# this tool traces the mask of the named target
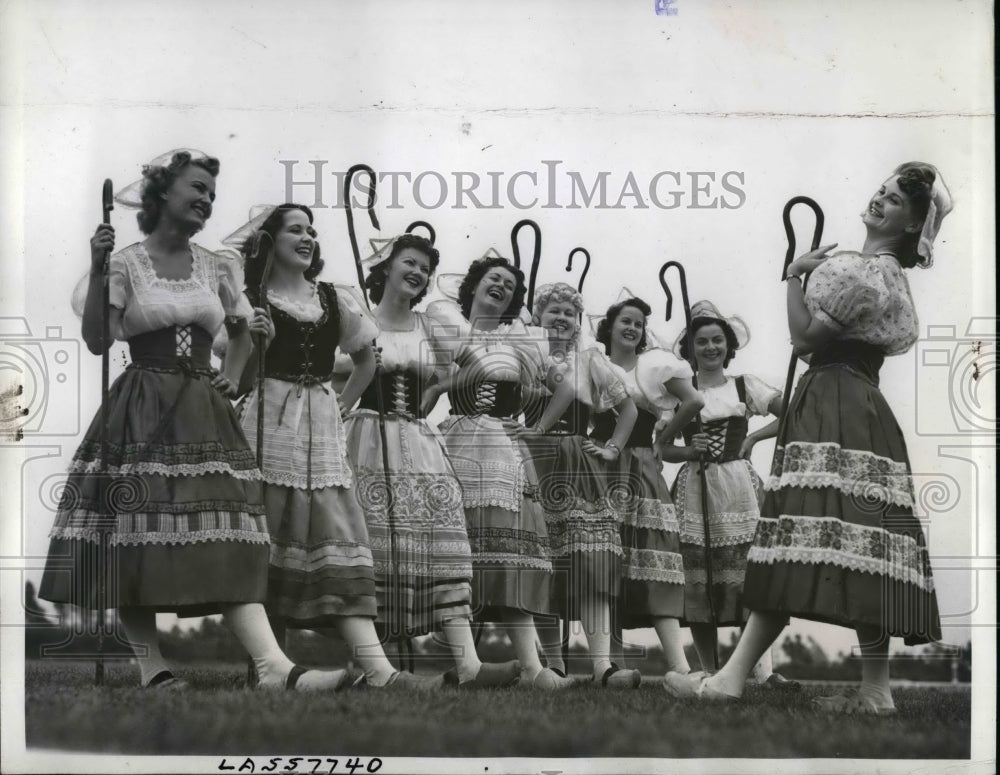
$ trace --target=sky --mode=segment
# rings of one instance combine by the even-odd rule
[[[921,342],[882,369],[882,387],[909,445],[948,641],[961,642],[993,619],[995,366],[992,12],[989,2],[953,0],[735,3],[675,0],[661,16],[654,1],[462,3],[176,3],[139,2],[9,2],[0,7],[0,177],[2,340],[1,383],[23,379],[34,422],[21,442],[0,444],[4,502],[3,545],[5,590],[40,576],[58,480],[100,400],[100,360],[86,353],[68,297],[88,266],[88,239],[100,217],[100,184],[109,176],[118,190],[138,178],[141,164],[174,147],[195,147],[221,159],[214,215],[196,241],[210,249],[246,221],[250,206],[293,199],[314,205],[328,279],[356,284],[343,208],[338,207],[338,176],[351,165],[365,162],[383,175],[376,211],[386,237],[418,219],[433,223],[442,257],[440,273],[460,273],[491,246],[509,256],[511,227],[523,217],[537,221],[543,238],[539,283],[577,277],[563,271],[569,250],[584,245],[594,258],[583,293],[589,312],[603,312],[625,286],[664,312],[657,270],[669,258],[684,263],[691,300],[706,298],[747,322],[753,336],[730,366],[782,387],[789,353],[780,270],[786,245],[780,214],[789,197],[809,194],[826,212],[823,242],[857,250],[865,237],[858,215],[895,165],[914,159],[938,166],[957,204],[940,231],[933,269],[908,273],[920,320]],[[850,647],[853,636],[835,628],[797,624],[835,651]],[[132,213],[119,207],[112,213],[120,247],[141,238]],[[808,213],[795,214],[800,252],[808,245],[812,224]],[[759,444],[753,464],[765,473],[774,445]],[[378,235],[359,210],[356,219],[361,240]],[[681,327],[676,318],[659,329],[671,343]],[[584,194],[604,176],[607,196]],[[287,184],[311,180],[318,167],[324,187]]]

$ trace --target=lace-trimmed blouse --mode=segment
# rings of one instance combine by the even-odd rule
[[[861,341],[878,347],[887,355],[902,354],[913,345],[918,336],[917,321],[912,297],[903,270],[891,254],[865,256],[855,252],[840,252],[832,256],[810,274],[805,295],[806,305],[812,315],[837,332],[837,339]]]
[[[765,416],[769,414],[769,406],[774,399],[780,397],[780,392],[753,375],[743,375],[746,397],[746,405],[739,400],[735,376],[727,376],[722,384],[699,389],[706,403],[700,413],[701,420],[706,422],[731,417]]]
[[[218,332],[226,317],[251,318],[252,309],[242,292],[244,280],[242,268],[237,261],[211,252],[191,242],[192,265],[190,278],[175,280],[158,277],[145,247],[140,243],[134,243],[111,256],[109,272],[109,296],[111,305],[123,311],[120,328],[112,333],[116,339],[126,340],[133,336],[175,325],[197,325],[212,335]]]

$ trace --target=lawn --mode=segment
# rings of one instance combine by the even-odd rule
[[[311,755],[503,757],[727,757],[968,758],[970,751],[970,695],[967,688],[901,688],[894,691],[899,714],[889,718],[832,718],[809,709],[809,698],[831,690],[812,686],[786,696],[749,688],[743,703],[731,707],[705,706],[671,699],[654,678],[636,690],[605,690],[587,683],[553,695],[517,688],[473,692],[447,689],[428,695],[368,690],[329,696],[245,690],[245,668],[239,665],[187,666],[178,670],[193,686],[186,692],[158,692],[138,689],[138,669],[126,664],[109,663],[105,688],[93,687],[93,663],[31,662],[26,666],[26,743],[29,748],[111,753],[172,754]]]

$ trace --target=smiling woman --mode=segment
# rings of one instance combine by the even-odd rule
[[[747,565],[744,601],[752,613],[736,650],[721,672],[701,683],[669,675],[667,684],[677,695],[696,694],[706,699],[730,700],[741,695],[746,674],[792,616],[851,627],[864,655],[860,689],[817,701],[820,708],[834,713],[885,715],[896,712],[889,684],[889,637],[901,637],[909,646],[940,640],[941,626],[925,535],[914,513],[915,497],[905,439],[879,387],[879,372],[886,356],[905,353],[917,339],[916,313],[903,267],[931,265],[933,243],[945,215],[952,209],[950,196],[937,170],[929,164],[909,163],[899,166],[871,198],[861,217],[867,233],[861,251],[827,255],[833,244],[807,253],[787,266],[787,306],[789,330],[798,353],[810,355],[810,366],[797,385],[777,447]],[[804,274],[811,273],[807,292],[802,288]]]
[[[229,401],[249,351],[248,319],[252,311],[241,294],[242,272],[239,264],[189,242],[211,215],[219,162],[202,154],[180,150],[144,167],[142,181],[126,189],[139,194],[142,208],[137,220],[148,237],[110,257],[108,275],[110,307],[103,310],[102,285],[105,257],[114,247],[114,229],[101,224],[91,241],[91,273],[83,315],[83,334],[92,352],[102,352],[104,314],[115,337],[128,341],[132,362],[107,395],[107,457],[103,454],[101,415],[94,419],[73,461],[52,532],[50,550],[40,595],[49,600],[100,610],[116,607],[128,638],[138,653],[143,687],[182,688],[161,655],[155,619],[157,610],[195,616],[220,612],[253,658],[264,688],[335,689],[344,686],[347,672],[304,671],[287,660],[268,625],[262,605],[267,585],[268,534],[259,489],[260,474]],[[209,363],[212,338],[225,324],[231,345],[223,373],[214,372]]]

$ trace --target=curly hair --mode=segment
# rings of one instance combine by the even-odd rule
[[[932,165],[920,162],[908,162],[898,166],[892,174],[898,177],[898,186],[905,195],[914,213],[922,225],[927,216],[934,183],[937,177],[937,171]],[[920,257],[917,252],[920,236],[920,231],[913,233],[906,233],[902,241],[902,254],[897,259],[902,267],[911,268],[917,264]]]
[[[691,323],[691,338],[692,343],[699,329],[712,324],[718,325],[722,330],[726,340],[727,350],[723,365],[725,369],[736,355],[739,344],[736,334],[728,322],[723,319],[711,317],[695,317]],[[693,355],[688,348],[688,336],[683,336],[680,341],[680,354],[683,359],[690,361]]]
[[[376,304],[380,303],[383,297],[385,285],[392,262],[402,251],[408,248],[416,249],[426,256],[430,265],[430,270],[427,286],[418,294],[410,300],[410,308],[415,307],[427,294],[430,287],[430,278],[434,273],[440,261],[439,251],[435,248],[429,240],[419,235],[407,233],[397,237],[393,244],[389,257],[371,268],[365,282],[365,286],[368,290],[371,301]]]
[[[463,316],[469,319],[476,290],[483,277],[493,268],[501,268],[511,273],[515,279],[515,290],[511,301],[506,310],[500,317],[501,323],[509,323],[516,319],[524,305],[524,301],[527,291],[523,272],[512,264],[508,259],[500,256],[488,256],[473,261],[461,283],[458,293],[458,300]]]
[[[641,353],[647,348],[646,320],[652,312],[651,307],[643,300],[637,297],[632,297],[609,307],[604,318],[599,322],[596,336],[596,340],[605,346],[605,353],[610,354],[611,331],[617,318],[625,307],[632,307],[639,310],[644,315],[642,334],[635,349],[635,353]]]
[[[192,158],[188,151],[179,151],[173,155],[169,164],[165,166],[145,165],[142,170],[143,180],[141,191],[141,209],[137,214],[138,225],[143,234],[151,234],[159,221],[163,205],[163,197],[183,170],[189,165],[194,165],[206,170],[214,179],[218,175],[220,168],[220,161],[213,157]]]
[[[541,316],[549,305],[553,303],[570,303],[574,308],[577,314],[578,324],[584,312],[582,296],[576,289],[565,283],[559,282],[542,286],[536,291],[533,304],[531,324],[535,326],[541,326]],[[571,339],[574,343],[578,340],[580,333],[580,325]]]
[[[286,213],[295,210],[305,213],[311,225],[314,219],[311,209],[303,204],[285,203],[275,208],[261,225],[258,231],[268,234],[271,239],[270,251],[274,249],[274,243],[277,233],[283,226]],[[266,260],[262,252],[255,258],[251,254],[253,239],[253,235],[243,243],[240,251],[244,258],[245,287],[256,290],[260,284]],[[320,245],[316,241],[311,263],[304,273],[305,280],[311,280],[318,276],[324,266],[324,262],[321,258]]]

